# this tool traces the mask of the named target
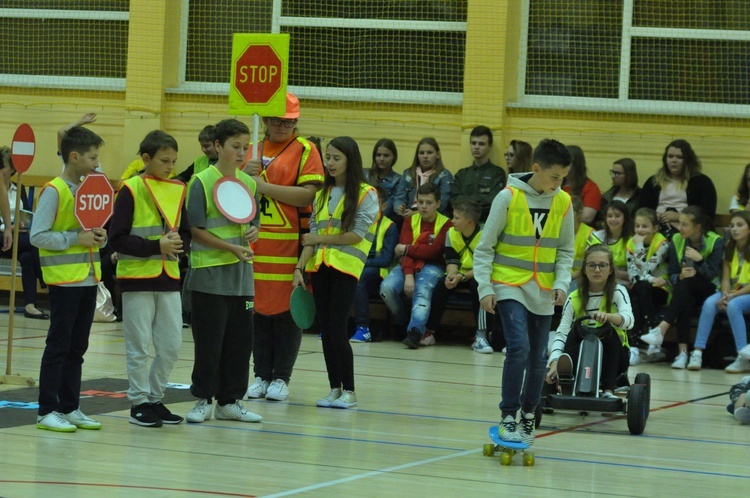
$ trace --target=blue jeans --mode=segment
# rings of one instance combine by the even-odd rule
[[[503,420],[508,414],[515,418],[519,407],[526,413],[533,413],[541,399],[541,393],[546,372],[546,352],[552,315],[537,315],[527,310],[523,304],[514,300],[502,300],[497,303],[496,310],[499,315],[507,344],[507,351],[503,370],[502,387],[502,400],[499,405]]]
[[[415,288],[412,300],[412,308],[411,317],[406,330],[418,329],[420,335],[424,335],[430,312],[432,293],[439,279],[444,277],[444,269],[442,265],[426,263],[421,270],[414,274]],[[380,295],[399,326],[403,326],[407,321],[404,300],[404,294],[403,290],[405,277],[400,265],[392,269],[388,276],[384,279],[380,287]]]
[[[369,327],[370,321],[370,307],[369,300],[371,296],[377,295],[381,283],[380,268],[372,266],[364,268],[357,284],[354,303],[355,318],[355,322],[358,327]]]
[[[729,320],[737,349],[738,351],[747,345],[747,328],[743,314],[750,314],[750,295],[746,294],[737,297],[730,300],[727,306],[726,314]],[[708,338],[712,330],[714,321],[716,316],[719,312],[716,305],[722,296],[721,292],[717,292],[704,301],[698,327],[694,347],[701,349],[705,349]]]

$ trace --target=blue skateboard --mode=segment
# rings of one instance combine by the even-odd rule
[[[496,452],[500,452],[500,463],[504,466],[508,466],[512,464],[513,456],[519,452],[523,454],[523,466],[534,466],[535,462],[534,454],[528,452],[529,447],[526,443],[520,442],[510,442],[502,440],[499,435],[499,426],[491,426],[489,429],[489,437],[496,444],[486,443],[483,447],[483,456],[494,456]]]

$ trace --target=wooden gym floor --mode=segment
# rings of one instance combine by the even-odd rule
[[[725,410],[728,387],[742,377],[717,370],[694,372],[670,370],[668,363],[633,366],[629,374],[646,371],[652,375],[651,413],[643,436],[630,436],[624,418],[559,412],[544,417],[533,448],[537,466],[524,468],[516,457],[511,467],[501,467],[498,459],[481,456],[489,425],[497,424],[503,354],[480,355],[463,345],[439,345],[411,352],[397,342],[353,344],[359,407],[349,410],[315,408],[314,401],[329,392],[323,358],[318,336],[305,334],[291,385],[289,402],[250,401],[245,405],[265,418],[261,424],[220,421],[145,429],[128,423],[127,403],[120,394],[93,390],[94,396],[81,399],[84,412],[100,397],[120,397],[118,408],[95,415],[103,424],[102,430],[62,434],[35,429],[35,411],[0,407],[0,420],[13,418],[21,423],[0,423],[0,463],[0,497],[92,497],[293,496],[497,496],[507,493],[522,496],[735,496],[750,488],[750,426],[740,426]],[[94,324],[84,367],[84,380],[126,379],[121,324]],[[14,333],[12,373],[37,378],[48,322],[26,319],[18,313]],[[182,354],[171,381],[189,385],[192,363],[191,330],[184,330]],[[192,406],[184,390],[169,389],[165,403],[183,417]],[[5,371],[7,315],[0,315],[0,364]],[[0,385],[0,400],[13,401],[10,397],[20,386]]]

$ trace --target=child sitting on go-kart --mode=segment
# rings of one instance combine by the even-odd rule
[[[738,384],[733,385],[730,390],[729,395],[731,402],[727,405],[727,409],[734,417],[738,421],[744,425],[750,424],[750,376],[744,376]]]
[[[605,398],[614,398],[615,383],[622,354],[628,354],[627,331],[635,324],[628,293],[624,286],[617,284],[612,254],[606,245],[595,245],[588,248],[585,254],[578,287],[568,298],[564,306],[560,323],[557,329],[550,356],[546,381],[551,384],[557,381],[558,374],[569,374],[574,372],[578,358],[580,344],[582,340],[578,333],[570,333],[577,318],[588,316],[598,324],[609,324],[614,328],[614,332],[601,339],[602,345],[602,370],[600,380],[600,387]]]

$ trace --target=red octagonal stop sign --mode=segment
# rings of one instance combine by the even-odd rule
[[[271,45],[250,45],[236,61],[235,74],[235,87],[247,104],[266,105],[280,89],[282,84],[282,62]]]
[[[83,181],[76,192],[75,203],[75,215],[84,230],[91,230],[95,228],[102,228],[113,214],[114,198],[114,191],[106,175],[98,173],[90,173]]]

